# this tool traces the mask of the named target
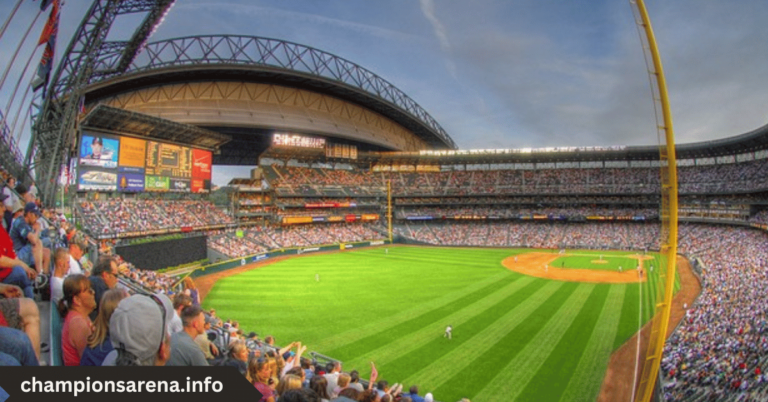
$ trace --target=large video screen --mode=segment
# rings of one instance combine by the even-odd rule
[[[80,140],[79,157],[78,187],[79,191],[160,192],[192,192],[197,193],[210,191],[212,155],[210,151],[155,141],[84,131]]]

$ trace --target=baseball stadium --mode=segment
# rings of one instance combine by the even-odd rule
[[[0,343],[30,350],[23,358],[0,347],[2,365],[100,365],[233,366],[263,395],[263,401],[768,401],[766,295],[768,264],[768,125],[715,140],[675,144],[664,78],[644,2],[632,2],[647,58],[660,141],[658,146],[578,146],[466,150],[406,92],[362,65],[307,44],[247,35],[195,35],[154,41],[150,37],[174,5],[172,0],[93,0],[66,48],[57,50],[55,64],[19,112],[30,137],[26,153],[20,149],[16,117],[3,108],[0,159],[2,166],[5,246],[0,272],[3,280]],[[212,170],[225,165],[248,167],[250,174],[219,187],[212,183]],[[126,41],[108,41],[110,25],[136,13]],[[34,3],[56,29],[61,1]]]

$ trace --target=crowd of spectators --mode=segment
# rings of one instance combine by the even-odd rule
[[[575,247],[597,249],[627,249],[658,248],[659,223],[622,222],[572,223],[543,221],[539,222],[500,222],[465,221],[439,223],[411,222],[395,226],[396,234],[424,243],[439,245],[511,247],[552,248]]]
[[[121,233],[132,232],[140,232],[177,229],[182,228],[200,229],[212,226],[230,225],[234,223],[234,219],[222,210],[214,206],[212,202],[203,200],[130,199],[112,199],[103,201],[79,200],[76,207],[85,226],[90,230],[91,234],[97,237],[104,235],[113,236]]]
[[[286,226],[280,228],[266,227],[252,227],[241,230],[242,237],[238,237],[237,231],[233,230],[210,232],[208,238],[208,246],[213,249],[231,258],[237,258],[265,252],[270,250],[317,245],[323,245],[358,242],[370,240],[382,239],[382,235],[374,229],[375,224],[367,223],[328,223],[326,224]]]
[[[766,224],[768,223],[768,209],[760,211],[759,211],[748,220],[753,223]]]
[[[658,218],[658,209],[650,208],[624,208],[620,207],[612,208],[602,207],[556,208],[549,207],[529,208],[523,208],[511,206],[495,205],[493,206],[430,206],[401,208],[395,209],[395,218],[400,219],[406,219],[410,217],[417,217],[430,216],[439,218],[443,217],[464,216],[490,216],[503,219],[517,219],[522,216],[541,215],[559,218],[557,219],[598,216],[605,217],[627,217],[642,216],[647,219]]]
[[[284,188],[284,195],[296,194],[317,195],[323,186],[359,187],[383,187],[388,180],[392,182],[393,191],[396,196],[417,195],[538,194],[658,194],[660,189],[660,177],[658,168],[652,167],[581,168],[449,171],[439,172],[370,172],[362,170],[353,170],[272,166],[264,167],[267,179],[273,187]],[[701,194],[746,191],[768,187],[768,160],[762,159],[741,163],[691,166],[678,166],[679,189],[681,193]]]
[[[768,399],[768,375],[762,372],[768,363],[768,294],[764,291],[768,285],[768,233],[750,228],[690,224],[681,226],[679,251],[700,261],[702,266],[702,292],[694,304],[688,307],[683,321],[665,344],[661,365],[663,378],[663,392],[665,400],[715,401],[755,401]]]

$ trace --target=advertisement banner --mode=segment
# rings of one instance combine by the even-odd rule
[[[141,168],[142,172],[145,166],[146,160],[146,140],[138,139],[127,137],[121,137],[120,141],[119,164],[120,167],[128,167]]]
[[[92,191],[115,191],[117,187],[117,174],[112,172],[106,171],[102,169],[96,169],[84,167],[80,167],[79,173],[78,186],[79,190]]]
[[[192,178],[194,179],[211,180],[212,153],[209,151],[197,149],[192,149]]]
[[[169,190],[175,192],[190,192],[190,180],[178,179],[170,178],[170,185]]]
[[[169,191],[170,185],[170,177],[164,177],[147,175],[146,178],[145,187],[146,191],[164,192]]]
[[[140,192],[144,191],[145,178],[143,174],[127,173],[118,173],[118,191],[125,192]]]

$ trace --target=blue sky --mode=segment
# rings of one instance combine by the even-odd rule
[[[585,145],[656,145],[655,119],[643,56],[629,1],[478,0],[468,1],[411,0],[373,1],[282,1],[243,0],[223,1],[179,0],[151,40],[201,34],[236,34],[279,38],[322,49],[360,64],[397,86],[427,110],[455,140],[460,148],[508,148]],[[667,78],[677,143],[695,142],[741,134],[768,123],[768,7],[765,0],[648,0],[647,4],[657,38]],[[6,67],[20,36],[33,17],[36,3],[26,2],[6,35],[0,39],[0,67]],[[58,46],[60,56],[89,2],[83,0],[66,0]],[[233,170],[215,166],[213,183],[222,184]],[[0,107],[5,109],[12,89],[7,82],[0,91]],[[110,36],[126,37],[119,20]],[[0,10],[8,10],[17,0],[0,0]],[[20,70],[31,49],[26,54],[15,70]]]

